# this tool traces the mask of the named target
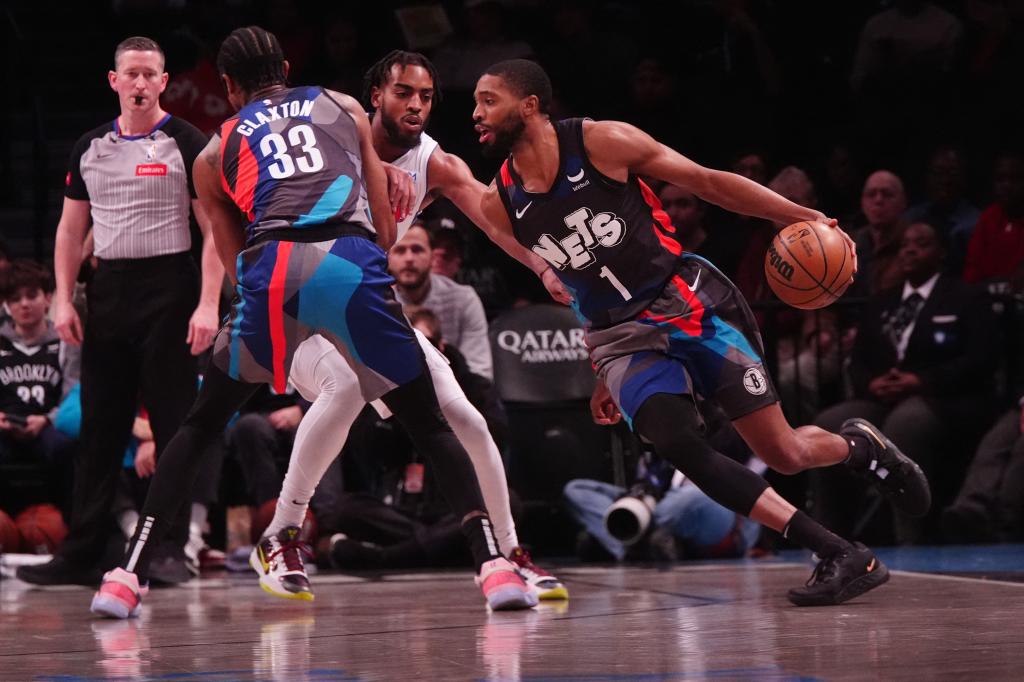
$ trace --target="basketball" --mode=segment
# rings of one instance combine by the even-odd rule
[[[29,552],[40,554],[53,554],[68,533],[60,510],[49,504],[38,504],[27,508],[17,515],[15,522],[24,542],[24,549]]]
[[[769,246],[765,261],[765,274],[770,287],[779,299],[793,307],[807,310],[820,309],[834,302],[845,290],[854,272],[854,260],[849,246],[839,231],[825,224],[816,222],[799,222],[780,230]]]
[[[12,518],[6,513],[0,509],[0,553],[15,553],[19,551],[21,540],[20,534],[17,526]]]

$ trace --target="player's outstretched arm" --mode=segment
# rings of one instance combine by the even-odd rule
[[[365,111],[356,100],[345,94],[328,90],[330,96],[353,118],[358,130],[363,170],[363,180],[366,188],[373,224],[377,234],[377,244],[386,251],[393,245],[397,235],[397,229],[388,191],[388,180],[382,163],[373,146],[369,120]]]
[[[769,189],[737,174],[703,167],[656,140],[643,131],[629,124],[616,121],[585,122],[585,143],[587,154],[598,169],[610,177],[625,180],[626,171],[656,178],[686,189],[705,200],[733,212],[763,218],[786,225],[803,220],[829,221],[821,212],[793,203]]]
[[[521,245],[514,237],[513,229],[499,195],[496,184],[492,181],[490,187],[485,187],[475,179],[462,159],[451,155],[446,155],[462,168],[459,173],[464,175],[461,182],[457,181],[444,188],[444,193],[475,224],[486,233],[491,240],[511,256],[533,271],[541,280],[549,294],[558,302],[567,305],[571,303],[571,297],[548,263]]]
[[[211,236],[225,271],[233,284],[237,284],[236,261],[238,255],[244,246],[244,227],[239,209],[223,189],[220,179],[220,136],[215,134],[193,164],[193,178],[198,200],[207,219]]]

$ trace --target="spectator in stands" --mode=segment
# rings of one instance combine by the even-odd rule
[[[445,276],[455,281],[463,264],[465,244],[462,235],[453,224],[449,227],[445,226],[446,220],[440,226],[430,232],[432,255],[431,269],[432,273]]]
[[[929,158],[925,179],[925,200],[911,207],[905,214],[904,218],[908,223],[923,222],[933,225],[950,245],[946,260],[946,273],[959,277],[963,268],[969,241],[980,211],[965,198],[967,170],[963,152],[958,148],[946,144],[935,149]]]
[[[916,149],[930,136],[948,125],[949,118],[957,109],[957,90],[963,39],[963,26],[957,17],[933,3],[920,0],[897,0],[893,6],[878,13],[866,22],[857,45],[849,81],[858,111],[862,143],[882,159],[889,159],[895,150]],[[901,105],[905,102],[914,102],[913,106]]]
[[[9,247],[1,234],[0,237],[0,276],[3,276],[10,264],[10,254]],[[0,325],[7,321],[9,317],[6,306],[0,303]]]
[[[850,81],[854,94],[864,94],[873,89],[908,88],[920,89],[926,84],[939,84],[953,72],[963,36],[963,24],[952,14],[930,2],[919,0],[897,0],[894,6],[875,15],[866,22],[856,49]]]
[[[995,201],[982,212],[969,242],[963,280],[970,283],[991,280],[1010,280],[1015,290],[1020,291],[1024,288],[1024,187],[1024,153],[1015,151],[1001,153],[995,162],[994,181]]]
[[[1024,396],[1018,405],[1006,411],[985,435],[978,446],[962,486],[953,504],[944,510],[942,517],[942,528],[947,540],[958,543],[1003,541],[1018,542],[1024,539]]]
[[[707,224],[707,204],[687,190],[665,183],[658,190],[658,197],[663,209],[667,214],[676,232],[672,234],[685,251],[696,253],[708,259],[730,277],[735,270],[743,244],[724,229],[717,229]]]
[[[846,419],[859,417],[881,424],[889,438],[922,467],[932,483],[933,495],[941,499],[942,490],[963,471],[956,462],[956,446],[971,438],[972,427],[986,422],[990,413],[989,400],[993,392],[994,331],[990,305],[962,282],[941,273],[945,248],[935,228],[921,222],[908,227],[902,236],[898,262],[905,279],[899,285],[871,298],[865,307],[853,349],[850,369],[855,398],[823,411],[815,421],[822,428],[838,428]],[[842,532],[848,532],[852,522],[843,512],[856,514],[860,507],[847,491],[857,488],[845,472],[832,469],[814,471],[816,513]],[[907,519],[897,514],[894,532],[899,543],[914,543],[922,538],[923,527],[919,519]]]
[[[861,209],[868,223],[853,234],[858,256],[858,274],[849,290],[851,296],[869,296],[898,285],[904,277],[899,260],[900,245],[905,224],[902,217],[906,207],[906,197],[903,182],[898,176],[888,170],[878,170],[868,177],[862,190]]]
[[[776,232],[769,221],[727,212],[716,209],[708,218],[716,229],[724,233],[738,244],[742,250],[737,258],[735,266],[731,271],[724,268],[723,272],[734,281],[750,302],[755,301],[766,291],[763,274],[763,260],[767,247]],[[734,157],[730,166],[731,171],[763,185],[768,183],[768,164],[764,153],[755,149],[740,150]]]
[[[472,372],[493,381],[493,366],[486,318],[480,298],[471,287],[459,284],[445,276],[431,273],[432,253],[428,231],[420,224],[414,224],[407,233],[389,252],[389,269],[396,282],[397,299],[403,304],[429,308],[439,319],[444,338],[462,353]]]
[[[106,541],[112,525],[111,509],[124,451],[140,397],[149,409],[158,453],[176,431],[196,396],[197,377],[195,356],[207,350],[218,327],[218,303],[223,274],[205,216],[194,195],[191,177],[192,164],[208,140],[196,127],[163,111],[159,102],[168,80],[162,48],[149,38],[133,37],[118,44],[108,82],[119,98],[120,115],[82,136],[73,148],[67,174],[63,208],[55,239],[54,325],[63,342],[83,346],[81,372],[82,435],[75,461],[73,504],[68,537],[51,563],[18,568],[19,579],[38,584],[96,583],[100,578]],[[187,514],[176,521],[170,541],[158,547],[153,569],[166,583],[189,579],[182,548],[187,538]],[[87,288],[88,316],[84,328],[71,300],[82,259],[84,238],[91,223],[98,266]],[[201,284],[191,253],[190,216],[193,210],[204,236]]]
[[[525,41],[509,38],[509,29],[512,25],[506,9],[499,0],[466,0],[465,4],[464,25],[448,41],[437,50],[433,60],[446,91],[472,91],[480,75],[489,65],[506,59],[529,58],[534,54],[533,48]]]
[[[60,401],[79,380],[69,369],[71,352],[61,341],[47,315],[53,291],[53,280],[48,268],[29,260],[16,260],[0,273],[0,300],[10,312],[10,319],[0,326],[0,462],[17,461],[38,466],[49,484],[49,501],[58,505],[68,516],[74,441],[55,429],[53,423]]]
[[[860,206],[864,177],[855,147],[849,143],[837,139],[829,145],[821,160],[823,164],[821,170],[817,193],[820,201],[820,208],[826,214],[837,218],[841,227],[856,225],[860,220]]]
[[[731,165],[731,171],[765,186],[768,180],[768,165],[765,154],[759,150],[753,149],[750,149],[739,152],[735,157]]]

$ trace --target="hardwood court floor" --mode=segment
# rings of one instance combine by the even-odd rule
[[[91,592],[82,587],[29,590],[17,580],[0,580],[0,679],[76,682],[103,680],[274,681],[385,680],[617,681],[622,680],[973,680],[1024,679],[1024,584],[895,571],[888,585],[837,608],[797,609],[784,599],[786,589],[807,579],[809,566],[780,562],[727,562],[670,569],[569,567],[559,572],[571,588],[571,601],[525,612],[489,613],[467,573],[426,573],[365,577],[315,575],[316,601],[311,605],[272,598],[244,577],[203,579],[181,588],[151,592],[140,620],[100,621],[87,612]]]

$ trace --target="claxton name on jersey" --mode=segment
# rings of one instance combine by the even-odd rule
[[[295,100],[275,105],[267,105],[265,111],[256,111],[253,117],[256,121],[245,119],[237,126],[236,130],[240,135],[248,137],[258,128],[272,121],[290,117],[309,117],[315,103],[311,100]]]
[[[537,243],[532,247],[532,251],[560,270],[568,265],[577,270],[585,268],[597,260],[591,251],[597,247],[613,247],[620,243],[625,233],[626,227],[623,221],[612,212],[602,212],[595,214],[589,208],[583,207],[564,217],[564,222],[573,232],[559,241],[547,233],[541,235]]]

